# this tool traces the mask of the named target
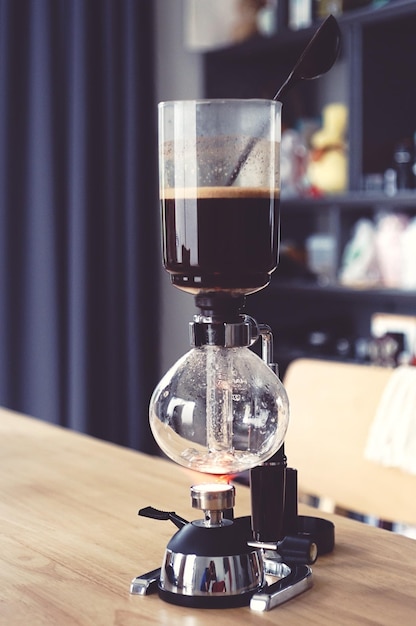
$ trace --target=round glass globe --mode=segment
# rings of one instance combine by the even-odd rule
[[[216,346],[202,346],[189,351],[167,372],[153,392],[149,409],[151,429],[158,444],[165,454],[179,464],[192,469],[213,474],[233,474],[255,467],[270,458],[282,445],[288,425],[289,409],[287,394],[280,380],[261,358],[247,347],[227,348]]]

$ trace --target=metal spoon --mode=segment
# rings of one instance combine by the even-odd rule
[[[317,78],[328,72],[334,64],[338,56],[341,42],[341,35],[338,23],[333,15],[329,15],[316,31],[299,58],[290,74],[275,95],[273,100],[282,100],[287,91],[302,80],[309,80]]]
[[[274,96],[273,100],[281,100],[288,91],[300,81],[318,78],[328,71],[334,64],[339,54],[341,39],[341,35],[338,23],[333,15],[329,15],[322,23],[316,31],[303,51],[290,74]],[[227,182],[229,186],[234,183],[249,155],[263,133],[259,133],[259,136],[251,138],[240,157]]]

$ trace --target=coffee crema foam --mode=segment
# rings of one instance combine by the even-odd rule
[[[212,187],[206,187],[182,187],[166,188],[160,192],[160,196],[161,200],[190,199],[217,199],[262,198],[273,198],[278,199],[280,196],[280,188],[271,189],[266,187],[234,187],[230,186]]]

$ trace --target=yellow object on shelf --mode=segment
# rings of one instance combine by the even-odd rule
[[[322,128],[311,136],[311,150],[307,173],[309,181],[312,186],[325,193],[339,193],[347,190],[347,161],[345,139],[348,117],[348,111],[345,105],[338,103],[334,103],[326,106],[323,111],[323,121]]]

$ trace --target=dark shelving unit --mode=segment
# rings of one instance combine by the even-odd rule
[[[382,192],[366,193],[362,191],[364,176],[382,172],[393,165],[394,144],[406,137],[413,138],[416,127],[416,0],[392,0],[385,4],[373,4],[347,12],[337,18],[342,32],[342,47],[340,57],[330,74],[329,80],[343,80],[349,114],[348,143],[349,165],[349,186],[346,194],[316,198],[286,197],[282,193],[281,206],[282,241],[290,239],[301,247],[312,232],[328,232],[336,237],[338,261],[358,219],[364,217],[373,218],[380,212],[402,212],[416,217],[416,189],[400,192],[391,197]],[[355,289],[334,285],[322,287],[310,276],[292,276],[283,261],[274,274],[270,286],[247,300],[247,311],[258,319],[269,323],[276,333],[276,348],[283,370],[292,359],[303,354],[349,359],[357,357],[353,349],[342,352],[337,344],[346,338],[352,343],[362,337],[369,337],[371,316],[375,311],[416,315],[416,291],[377,288]],[[317,23],[305,29],[292,30],[287,27],[287,2],[278,1],[277,33],[270,37],[257,36],[241,44],[208,53],[204,59],[206,97],[272,98],[317,27]],[[290,93],[283,106],[283,122],[291,127],[295,119],[318,116],[322,101],[322,84],[319,80],[301,83]],[[317,333],[328,338],[324,344],[313,343]]]

